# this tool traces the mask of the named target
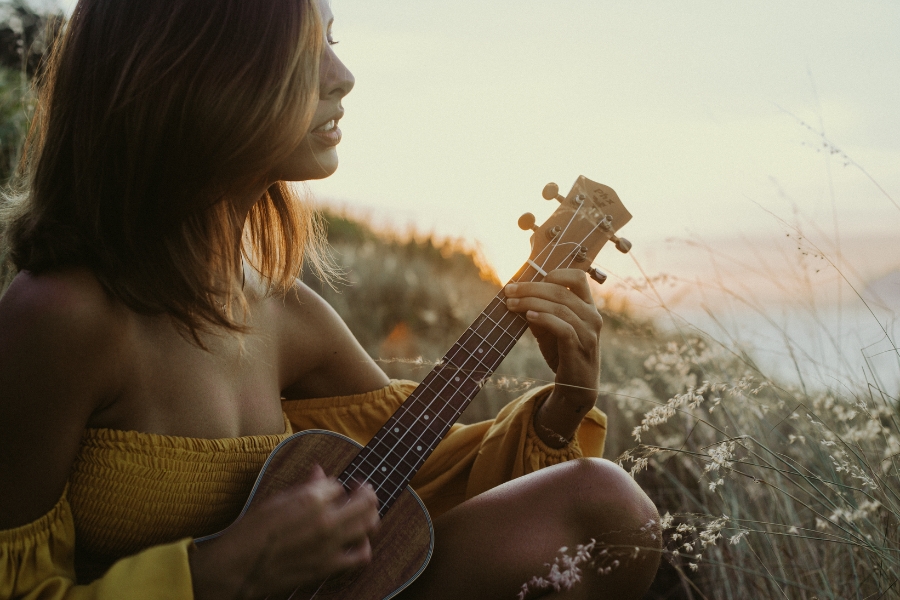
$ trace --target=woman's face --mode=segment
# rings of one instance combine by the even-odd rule
[[[326,33],[326,42],[320,63],[319,100],[310,130],[300,145],[277,170],[277,180],[298,181],[325,178],[334,173],[338,166],[337,146],[341,139],[341,131],[337,125],[344,113],[340,102],[352,89],[355,81],[352,74],[335,54],[333,47],[336,42],[332,36],[333,15],[327,1],[319,0],[320,11],[323,19],[323,27]]]

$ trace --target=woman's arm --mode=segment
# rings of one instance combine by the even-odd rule
[[[58,501],[66,484],[86,424],[91,414],[103,401],[114,397],[118,386],[116,359],[122,336],[112,304],[98,284],[82,274],[36,277],[24,271],[18,275],[0,301],[0,491],[0,529],[8,529],[31,522],[49,511]]]

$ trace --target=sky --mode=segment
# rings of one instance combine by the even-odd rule
[[[703,2],[569,0],[552,3],[527,0],[468,1],[396,0],[386,4],[360,0],[334,0],[336,51],[357,76],[356,88],[345,100],[341,169],[331,179],[311,185],[318,198],[368,212],[376,220],[402,230],[406,225],[479,243],[502,277],[508,277],[525,260],[528,237],[514,225],[521,212],[535,212],[540,223],[554,208],[539,196],[544,183],[555,181],[566,191],[580,174],[613,187],[636,218],[621,232],[635,243],[635,257],[652,271],[697,267],[668,261],[670,243],[701,240],[717,247],[734,236],[762,241],[785,234],[779,219],[812,224],[849,248],[873,237],[888,238],[900,223],[900,2]],[[604,254],[597,261],[623,273],[635,272],[631,259]],[[879,264],[861,267],[870,278],[900,266],[900,260],[885,256]],[[866,172],[894,199],[885,197]]]
[[[900,119],[900,1],[769,0],[745,1],[478,0],[332,0],[338,54],[356,76],[356,87],[346,99],[340,169],[332,178],[309,185],[317,200],[370,218],[379,225],[402,233],[408,229],[462,239],[480,247],[501,278],[506,279],[528,258],[528,235],[515,226],[520,213],[533,212],[541,223],[555,208],[539,196],[543,185],[554,180],[565,193],[580,174],[613,187],[635,218],[621,233],[635,244],[631,257],[606,249],[595,262],[619,278],[666,272],[686,279],[710,274],[709,252],[696,252],[696,244],[745,257],[749,247],[775,264],[794,259],[789,225],[797,225],[866,281],[900,268]]]

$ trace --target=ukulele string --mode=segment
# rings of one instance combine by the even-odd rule
[[[548,256],[544,258],[541,267],[544,268],[552,255],[553,251],[562,246],[571,244],[575,246],[580,247],[594,231],[596,225],[584,236],[580,242],[576,244],[571,242],[564,243],[557,241],[543,249],[536,258],[540,258],[542,254],[549,251]],[[383,472],[385,472],[385,480],[375,488],[377,492],[385,488],[383,486],[389,482],[389,477],[399,470],[395,467],[390,467],[390,473],[387,472],[387,467],[383,467],[382,464],[391,455],[402,440],[402,438],[393,448],[387,452],[386,456],[380,457],[376,454],[380,461],[375,465],[375,469],[381,467]],[[500,328],[503,332],[512,337],[511,341],[504,350],[508,350],[517,340],[519,335],[523,332],[525,327],[527,327],[527,322],[517,335],[512,335],[507,328],[501,324],[502,320],[505,315],[501,315],[497,321],[491,318],[489,313],[488,317],[495,325],[490,332],[485,335],[489,336]],[[464,349],[470,358],[474,358],[482,366],[486,368],[485,373],[491,372],[493,369],[484,364],[481,359],[477,357],[464,347],[466,342],[472,339],[473,332],[471,332],[467,339],[461,343],[459,348],[452,357],[448,357],[448,361],[452,366],[454,361]],[[579,208],[573,213],[565,227],[555,239],[560,240],[564,237],[571,225],[576,219],[583,205],[579,205]],[[448,380],[424,409],[430,409],[438,415],[440,411],[434,411],[433,406],[438,398],[450,384],[450,380]],[[402,461],[412,450],[413,445],[420,441],[425,431],[428,431],[427,424],[422,434],[419,434],[408,448],[404,454],[399,460]],[[366,462],[365,458],[354,468],[352,472],[348,474],[348,480],[362,469],[362,465]],[[402,416],[398,412],[398,422],[403,415],[410,413],[410,409],[400,409],[404,411]],[[524,321],[524,318],[517,314],[509,312],[507,308],[506,314],[515,314],[518,320]],[[540,273],[536,271],[535,275],[528,282],[534,282]],[[574,260],[575,256],[573,252],[573,256],[569,260],[569,266]],[[435,443],[438,443],[443,436],[436,437]],[[454,417],[458,417],[461,411],[455,411]],[[426,445],[430,452],[432,447],[431,443]],[[505,303],[501,298],[499,302],[505,306]],[[421,446],[417,446],[417,451],[421,452]],[[461,372],[461,369],[457,367],[456,370],[457,373]],[[492,343],[491,347],[498,350]],[[414,422],[420,420],[414,417]],[[505,352],[501,353],[505,358]],[[389,498],[393,499],[393,493]],[[445,421],[444,425],[449,425]],[[493,313],[493,307],[490,312]]]
[[[330,576],[325,579],[313,593],[308,600],[313,600],[325,584],[330,578]],[[289,598],[286,600],[292,600],[294,596],[300,588],[296,588]]]

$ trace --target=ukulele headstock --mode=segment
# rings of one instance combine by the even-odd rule
[[[524,214],[519,220],[519,227],[534,230],[531,240],[531,253],[528,264],[537,271],[546,273],[558,268],[579,268],[588,272],[601,284],[606,277],[591,267],[591,263],[608,240],[621,252],[628,253],[632,244],[615,233],[633,218],[613,189],[580,176],[566,197],[560,196],[557,184],[551,183],[543,189],[543,197],[548,200],[557,200],[561,204],[541,226],[536,226],[534,216],[530,213]]]

